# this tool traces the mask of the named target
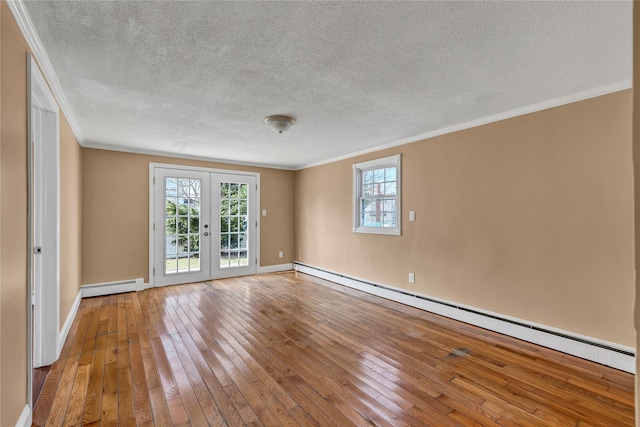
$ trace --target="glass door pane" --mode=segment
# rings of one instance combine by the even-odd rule
[[[215,255],[212,261],[212,278],[219,278],[252,274],[256,273],[256,220],[255,216],[257,211],[256,194],[256,177],[252,175],[213,173],[212,178],[213,199],[212,212],[217,213],[215,234],[216,238],[212,241],[217,244],[217,249],[213,249]]]
[[[248,237],[247,229],[248,219],[249,195],[249,186],[247,183],[223,181],[219,183],[220,210],[219,215],[220,220],[219,243],[220,252],[219,261],[221,269],[241,267],[249,266]]]
[[[164,229],[165,235],[165,274],[181,274],[187,272],[200,272],[200,212],[202,179],[171,177],[165,177],[165,225]]]

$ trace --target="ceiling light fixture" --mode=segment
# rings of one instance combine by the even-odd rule
[[[277,133],[281,133],[285,132],[291,128],[296,121],[294,118],[284,115],[272,115],[265,118],[264,120],[267,125],[272,130]]]

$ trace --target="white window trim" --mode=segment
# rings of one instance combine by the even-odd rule
[[[358,163],[353,165],[353,227],[352,231],[356,233],[382,234],[389,235],[401,235],[401,154],[396,155],[364,162]],[[364,171],[386,167],[390,167],[395,165],[397,178],[396,185],[396,227],[366,227],[360,225],[360,201],[362,189],[362,175]]]

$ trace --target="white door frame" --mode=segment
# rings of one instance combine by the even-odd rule
[[[156,246],[155,237],[154,224],[155,220],[154,215],[155,197],[154,184],[155,168],[168,169],[173,169],[187,171],[196,171],[221,174],[234,175],[248,175],[256,177],[255,204],[253,211],[253,215],[256,221],[255,234],[255,247],[254,251],[256,259],[256,272],[260,265],[260,187],[260,173],[254,172],[221,169],[159,163],[150,162],[149,165],[149,286],[153,287],[157,286],[155,281],[154,270]]]
[[[28,85],[28,158],[28,185],[29,191],[28,216],[29,220],[28,237],[28,307],[29,337],[28,342],[30,358],[29,362],[38,367],[52,364],[59,357],[60,305],[60,282],[59,269],[60,249],[59,245],[60,225],[60,186],[59,107],[49,87],[33,57],[29,54],[27,59]],[[29,376],[33,367],[29,366]]]

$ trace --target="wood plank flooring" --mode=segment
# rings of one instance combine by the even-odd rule
[[[32,373],[32,402],[36,402],[38,398],[41,391],[50,368],[50,366],[44,366],[46,367],[33,368]]]
[[[134,426],[482,426],[634,426],[634,376],[616,370],[300,274],[281,273],[151,289],[141,292],[83,299],[60,358],[50,370],[32,415],[35,426]]]

